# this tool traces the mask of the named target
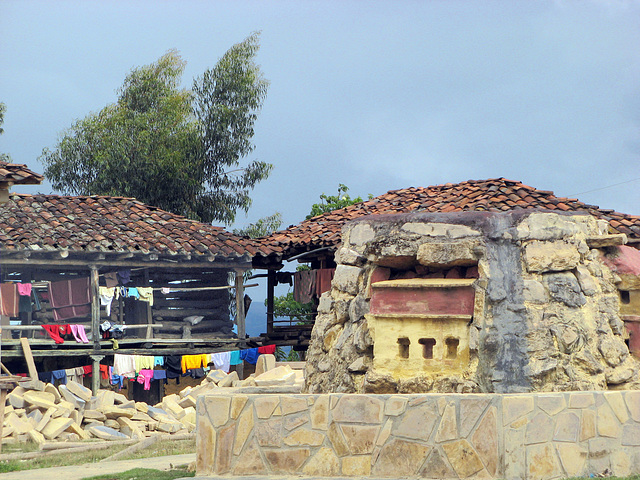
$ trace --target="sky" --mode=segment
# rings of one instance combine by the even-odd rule
[[[256,58],[271,86],[255,128],[255,149],[248,158],[273,163],[273,174],[253,191],[253,208],[237,216],[236,228],[278,211],[283,215],[283,227],[301,222],[322,193],[335,194],[339,183],[348,185],[351,196],[379,195],[393,189],[501,177],[629,214],[640,213],[640,1],[613,0],[551,1],[428,1],[179,1],[55,1],[1,0],[0,5],[0,101],[7,105],[0,151],[40,173],[44,168],[37,160],[44,148],[54,148],[61,133],[75,121],[116,101],[117,91],[130,69],[153,62],[168,50],[176,48],[188,63],[182,82],[186,88],[231,46],[255,31],[261,31],[261,48]],[[14,187],[20,193],[52,193],[49,183],[36,187]]]

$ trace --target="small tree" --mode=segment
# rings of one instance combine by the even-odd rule
[[[238,209],[247,211],[251,204],[250,193],[257,183],[269,175],[272,165],[256,160],[243,167],[239,162],[253,150],[254,123],[266,97],[268,84],[254,60],[259,48],[259,34],[254,33],[228,50],[213,68],[194,80],[192,91],[178,87],[186,64],[175,50],[169,51],[155,63],[133,69],[120,89],[117,102],[74,123],[63,135],[53,150],[44,149],[40,159],[45,165],[45,175],[52,183],[53,188],[65,194],[130,196],[172,212],[205,222],[216,221],[232,223]]]
[[[4,103],[0,102],[0,134],[1,136],[4,132],[3,126],[4,122],[4,116],[6,112],[6,106]],[[13,162],[9,154],[1,153],[0,154],[0,161],[9,163]]]

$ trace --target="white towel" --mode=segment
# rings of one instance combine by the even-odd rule
[[[228,352],[219,352],[210,354],[211,361],[214,364],[215,368],[223,371],[226,373],[228,373],[230,369],[230,360],[231,352],[227,351]]]

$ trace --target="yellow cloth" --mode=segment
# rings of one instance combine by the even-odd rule
[[[205,353],[201,355],[183,355],[181,361],[182,373],[185,373],[187,370],[199,368],[207,366],[208,362],[208,357]]]
[[[141,301],[145,301],[149,303],[150,306],[153,306],[153,288],[151,287],[137,287],[137,290]]]
[[[135,367],[135,372],[139,372],[143,369],[154,369],[154,356],[150,356],[134,355]]]

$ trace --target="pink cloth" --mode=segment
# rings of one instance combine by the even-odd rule
[[[149,369],[142,369],[139,373],[137,380],[138,383],[143,384],[143,389],[146,390],[150,390],[150,383],[153,378],[153,370]]]
[[[32,288],[32,284],[30,283],[19,283],[18,285],[17,283],[18,294],[22,296],[30,296],[31,294]]]
[[[71,331],[75,339],[78,343],[89,343],[89,341],[86,335],[85,329],[83,325],[73,324],[70,325]]]

